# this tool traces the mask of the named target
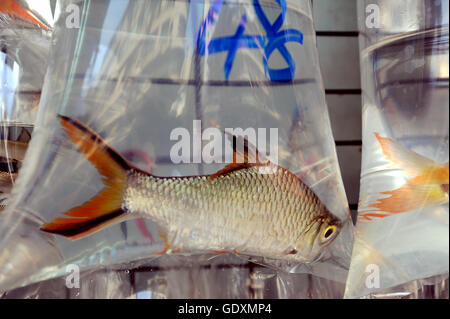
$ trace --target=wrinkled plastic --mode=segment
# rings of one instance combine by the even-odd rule
[[[40,12],[50,8],[50,1],[40,1],[37,10],[26,10],[27,2],[22,3],[10,1],[5,1],[0,4],[0,147],[0,206],[2,210],[7,203],[9,195],[16,179],[32,134],[32,128],[35,120],[48,58],[50,43],[50,28],[25,19],[28,13],[31,17],[38,16]],[[10,6],[13,2],[16,6]]]
[[[278,163],[303,179],[344,225],[336,240],[323,250],[323,259],[314,263],[285,263],[265,258],[250,259],[278,270],[314,274],[341,282],[345,281],[351,252],[353,231],[332,137],[319,68],[309,1],[190,1],[62,1],[61,8],[76,5],[80,13],[79,28],[66,26],[70,14],[64,10],[55,25],[52,51],[33,137],[9,207],[0,217],[1,234],[5,234],[0,242],[0,291],[64,275],[67,265],[76,264],[83,272],[113,265],[126,269],[133,267],[128,263],[146,263],[164,249],[166,243],[157,225],[151,221],[139,219],[123,222],[76,241],[42,232],[40,226],[92,197],[103,187],[101,178],[94,167],[71,144],[55,116],[61,114],[80,120],[98,133],[113,147],[133,164],[158,176],[211,174],[222,168],[223,164],[174,164],[168,155],[174,142],[169,139],[172,129],[183,127],[192,132],[193,120],[201,120],[204,127],[278,128],[279,146]],[[240,44],[235,53],[228,43],[239,27],[245,26],[245,34],[256,36]],[[270,41],[264,37],[276,30],[297,30],[278,34]],[[195,255],[188,257],[197,262],[209,259],[211,255]],[[202,24],[210,28],[205,38],[198,36]],[[263,59],[265,49],[268,60]]]
[[[1,108],[0,121],[2,124],[21,125],[30,126],[34,123],[40,98],[43,81],[46,70],[50,46],[51,30],[45,29],[37,24],[31,24],[26,27],[21,24],[21,19],[17,19],[10,16],[13,11],[10,6],[6,7],[3,2],[0,8],[0,16],[4,17],[0,21],[0,79],[1,83],[0,90],[0,104]],[[40,1],[37,8],[42,11],[34,10],[25,10],[27,2],[13,2],[20,8],[39,17],[41,11],[47,14],[47,10],[50,10],[50,1]],[[17,10],[15,6],[13,9]]]
[[[329,280],[308,274],[287,274],[253,264],[247,263],[243,260],[231,255],[217,257],[205,263],[197,263],[187,257],[164,256],[137,268],[117,270],[109,268],[87,271],[80,273],[79,280],[75,280],[70,270],[65,276],[43,281],[0,294],[1,299],[78,299],[154,299],[235,298],[270,299],[276,298],[285,299],[340,299],[344,296],[345,283]],[[449,299],[449,285],[448,278],[436,277],[423,280],[418,280],[399,286],[386,289],[363,297],[366,299]]]
[[[448,276],[437,276],[431,278],[416,280],[397,286],[379,290],[377,292],[369,294],[361,298],[364,299],[449,299],[449,281]]]
[[[306,274],[289,274],[245,262],[244,260],[231,255],[218,257],[206,262],[198,263],[189,258],[180,256],[164,256],[138,268],[118,270],[110,269],[104,269],[82,272],[76,286],[72,278],[66,276],[37,283],[7,292],[0,296],[4,299],[21,299],[25,298],[40,299],[46,298],[57,299],[71,298],[90,299],[108,298],[119,299],[153,299],[234,298],[271,299],[275,298],[286,299],[338,299],[343,297],[345,284]]]
[[[448,186],[449,129],[448,52],[448,1],[358,1],[358,14],[359,18],[363,99],[363,142],[360,199],[357,225],[351,265],[346,290],[346,298],[361,297],[421,279],[439,275],[449,276],[449,221]],[[389,138],[396,144],[417,154],[431,161],[432,165],[447,165],[447,181],[433,187],[438,191],[430,194],[417,205],[407,206],[417,198],[423,198],[420,192],[414,192],[425,184],[414,184],[413,179],[420,175],[431,178],[421,170],[414,176],[408,176],[408,172],[414,165],[399,164],[389,151],[385,152],[375,132],[382,138]],[[399,198],[400,207],[384,205],[380,211],[380,203],[389,203],[385,198]],[[379,12],[379,27],[373,27],[373,12]],[[440,194],[441,205],[430,201],[435,194]],[[408,188],[412,191],[401,193],[397,190]],[[417,156],[409,154],[408,160]],[[403,212],[402,207],[409,207]]]

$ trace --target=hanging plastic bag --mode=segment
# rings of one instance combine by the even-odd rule
[[[364,296],[363,299],[449,299],[449,284],[448,275],[438,276],[429,278],[416,280],[403,284],[397,286],[379,290],[373,293]]]
[[[220,1],[136,1],[66,1],[61,3],[61,15],[54,28],[54,42],[33,137],[10,206],[0,217],[0,228],[8,230],[0,243],[0,291],[67,274],[66,267],[75,264],[81,271],[132,262],[145,262],[162,254],[185,254],[197,260],[228,252],[285,271],[311,273],[345,282],[352,244],[352,227],[330,127],[319,68],[309,1],[247,1],[236,3]],[[157,189],[157,198],[150,193]]]
[[[1,210],[7,203],[9,194],[18,175],[18,171],[22,163],[30,139],[40,97],[43,80],[46,69],[50,43],[50,23],[44,20],[39,12],[47,16],[50,9],[50,1],[40,1],[38,7],[32,10],[28,7],[28,3],[24,1],[13,1],[7,0],[0,3],[0,80],[2,84],[0,88],[0,205]],[[36,7],[36,2],[31,1],[30,3]]]
[[[360,297],[419,279],[448,274],[449,264],[449,217],[448,194],[449,169],[448,165],[449,135],[448,105],[449,101],[448,80],[448,1],[381,1],[358,1],[359,23],[361,34],[361,58],[363,101],[363,151],[360,198],[355,244],[346,290],[346,298]]]
[[[99,269],[81,272],[77,278],[70,276],[43,281],[9,291],[0,296],[4,299],[37,299],[48,298],[59,299],[63,298],[96,299],[112,298],[117,299],[209,299],[213,298],[290,299],[331,299],[342,298],[344,291],[345,283],[333,281],[307,274],[289,274],[253,264],[232,255],[222,255],[204,262],[200,262],[184,256],[166,255],[152,261],[135,269]]]
[[[98,269],[82,272],[77,277],[73,276],[74,268],[69,268],[70,276],[54,278],[36,283],[0,294],[1,299],[62,299],[66,298],[95,299],[116,298],[139,299],[166,299],[173,298],[178,299],[211,298],[292,299],[340,299],[344,296],[345,283],[329,280],[308,274],[289,274],[253,264],[232,255],[224,255],[211,259],[206,262],[198,262],[187,257],[171,255],[166,255],[154,260],[149,263],[133,269]],[[386,289],[364,297],[371,299],[383,299],[387,298],[406,299],[448,299],[448,280],[441,277],[415,281],[399,286]]]

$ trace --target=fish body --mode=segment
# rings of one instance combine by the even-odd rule
[[[314,193],[295,175],[283,168],[268,162],[249,161],[248,154],[244,154],[243,163],[237,163],[235,150],[234,162],[215,174],[211,175],[178,177],[159,177],[135,168],[113,150],[95,133],[78,121],[65,117],[60,117],[63,128],[70,138],[105,178],[105,188],[88,202],[65,213],[69,218],[58,218],[51,222],[42,226],[42,230],[75,239],[81,238],[111,224],[130,218],[149,218],[165,229],[167,236],[167,249],[232,252],[239,254],[284,259],[293,259],[301,261],[313,261],[319,257],[323,248],[332,242],[339,232],[341,225],[339,219],[332,215]],[[273,168],[269,173],[261,170],[269,166]]]
[[[376,217],[381,218],[390,216],[394,214],[403,213],[424,208],[428,206],[443,204],[449,201],[449,167],[448,163],[437,163],[412,151],[390,138],[382,137],[376,132],[375,135],[387,160],[391,162],[390,167],[401,169],[408,181],[400,187],[390,191],[381,192],[380,195],[387,195],[382,198],[378,199],[376,203],[371,204],[366,207],[361,207],[359,217],[363,219],[370,220]]]
[[[169,240],[173,247],[186,249],[238,251],[242,254],[274,256],[281,257],[295,250],[309,256],[308,247],[312,248],[322,221],[335,222],[328,214],[327,210],[314,193],[294,175],[285,169],[279,168],[275,174],[261,174],[258,167],[249,167],[211,179],[207,176],[177,177],[158,177],[131,170],[128,174],[125,195],[125,208],[132,213],[138,213],[153,220],[168,230]]]

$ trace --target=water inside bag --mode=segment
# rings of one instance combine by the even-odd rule
[[[173,129],[184,128],[193,135],[194,121],[201,121],[201,128],[255,128],[278,128],[278,163],[301,178],[345,225],[338,237],[324,252],[323,261],[312,264],[295,264],[283,265],[276,261],[257,258],[251,260],[286,271],[310,273],[345,282],[351,252],[353,231],[331,131],[320,73],[309,1],[260,0],[250,1],[170,1],[166,0],[88,1],[61,1],[61,14],[54,28],[51,53],[32,141],[13,194],[12,204],[0,216],[0,291],[67,274],[66,266],[73,264],[84,270],[110,266],[125,268],[132,262],[146,262],[165,248],[165,242],[158,225],[148,220],[139,219],[123,222],[76,241],[42,232],[39,227],[92,197],[103,187],[101,178],[96,170],[70,142],[57,119],[57,114],[68,116],[86,124],[134,165],[159,176],[177,176],[211,174],[223,168],[225,164],[186,163],[174,164],[170,156],[174,142],[170,138]],[[71,13],[62,9],[75,5],[80,11],[79,28]],[[207,257],[196,254],[191,259],[200,261]]]
[[[436,276],[448,276],[449,229],[448,178],[449,125],[448,56],[448,1],[378,1],[360,3],[358,8],[361,34],[360,39],[363,97],[363,144],[360,199],[353,257],[346,289],[346,297],[359,297],[425,278]],[[370,28],[371,19],[366,21],[368,5],[376,5],[380,16],[380,28]]]

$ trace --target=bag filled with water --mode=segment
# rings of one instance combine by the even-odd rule
[[[181,1],[156,0],[104,1],[60,1],[61,14],[55,24],[49,61],[33,135],[10,206],[0,216],[0,290],[4,291],[66,274],[67,266],[86,271],[104,267],[131,268],[164,255],[179,265],[208,262],[212,257],[226,255],[260,264],[284,273],[308,273],[342,282],[346,280],[352,244],[352,226],[331,132],[318,61],[310,2],[301,0]]]
[[[382,295],[387,289],[392,297],[397,293],[410,292],[411,282],[417,280],[435,280],[439,282],[448,277],[449,262],[449,208],[448,204],[449,166],[449,135],[448,46],[449,42],[448,23],[449,1],[358,1],[363,98],[363,144],[360,198],[354,248],[345,295],[349,298]]]

